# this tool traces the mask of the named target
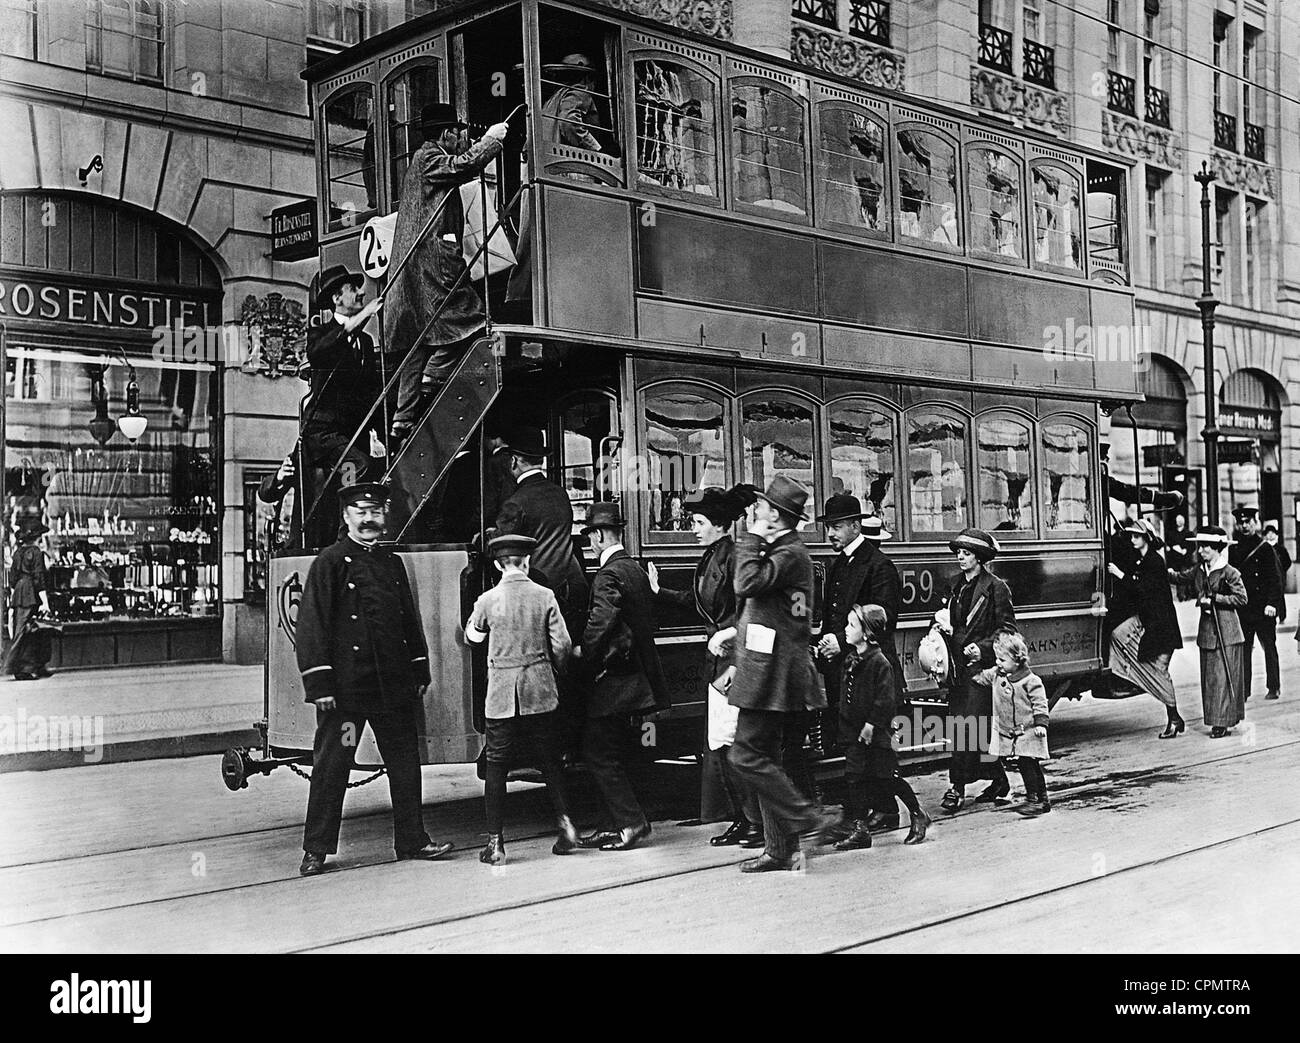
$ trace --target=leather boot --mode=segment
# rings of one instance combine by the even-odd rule
[[[919,844],[925,840],[928,828],[932,821],[922,808],[911,816],[909,833],[902,843],[907,844]]]
[[[565,815],[558,818],[557,823],[559,835],[552,849],[554,855],[567,855],[578,849],[578,834],[569,816]]]
[[[506,852],[502,834],[489,836],[487,844],[481,852],[479,858],[485,864],[496,866],[506,863]]]
[[[852,823],[850,834],[834,844],[836,850],[841,851],[867,849],[872,846],[872,838],[870,830],[866,822],[862,820],[857,820]]]
[[[766,844],[764,830],[761,823],[746,823],[746,832],[739,842],[739,846],[748,849],[755,849],[764,848]]]
[[[749,833],[750,827],[747,820],[741,819],[734,822],[721,834],[710,838],[709,844],[716,847],[738,845]]]

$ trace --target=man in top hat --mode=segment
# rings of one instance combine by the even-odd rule
[[[974,676],[994,664],[993,638],[1000,629],[1015,629],[1014,607],[1009,586],[986,567],[1001,550],[995,538],[985,531],[968,527],[949,543],[961,573],[947,604],[952,631],[950,638],[952,673],[948,696],[948,714],[954,749],[950,762],[950,786],[940,806],[950,814],[964,806],[966,785],[983,777],[993,781],[975,800],[976,804],[992,802],[1008,795],[1011,786],[999,759],[986,755],[992,724],[992,689],[976,681]]]
[[[757,796],[764,824],[765,852],[741,864],[741,872],[796,871],[802,867],[801,835],[820,839],[839,826],[840,817],[821,810],[797,788],[782,766],[782,751],[792,724],[800,732],[807,710],[826,708],[810,653],[813,576],[812,560],[796,529],[806,519],[807,488],[783,475],[777,475],[747,510],[747,533],[740,538],[735,553],[735,594],[742,603],[734,641],[735,676],[727,699],[740,710],[729,760],[742,784]],[[716,634],[709,651],[720,654],[724,649]]]
[[[1267,699],[1278,699],[1280,694],[1280,675],[1276,644],[1276,625],[1285,618],[1286,607],[1283,589],[1281,568],[1274,548],[1262,537],[1259,513],[1257,507],[1240,505],[1233,510],[1235,543],[1229,551],[1229,561],[1240,573],[1247,591],[1248,603],[1239,613],[1244,639],[1244,674],[1241,684],[1243,699],[1248,699],[1251,693],[1254,642],[1257,637],[1264,652],[1266,669]]]
[[[374,341],[362,328],[383,304],[379,299],[365,304],[364,276],[336,264],[322,271],[316,307],[333,312],[331,319],[308,329],[306,350],[310,369],[311,398],[305,408],[300,429],[305,466],[328,472],[343,459],[336,488],[367,480],[372,467],[371,434],[383,438],[382,417],[378,409],[366,419],[383,386]],[[309,524],[308,545],[322,547],[334,541],[337,528],[330,503],[324,499],[333,493],[312,488],[307,492],[307,508],[320,495],[322,500]]]
[[[590,611],[577,654],[589,684],[583,740],[583,757],[601,792],[607,812],[607,823],[579,840],[580,847],[612,851],[629,850],[650,835],[651,828],[627,777],[623,752],[635,738],[629,719],[669,707],[669,692],[655,643],[654,597],[647,574],[625,550],[622,541],[625,524],[618,504],[598,501],[589,506],[582,530],[600,564],[591,587]]]
[[[844,664],[848,648],[845,632],[849,614],[855,605],[876,604],[885,611],[885,623],[877,636],[881,651],[891,667],[897,690],[893,704],[905,690],[894,636],[901,604],[901,585],[898,569],[882,552],[879,545],[892,537],[878,516],[865,517],[857,497],[841,493],[828,499],[825,513],[815,519],[826,526],[828,540],[837,553],[827,569],[821,637],[815,649],[825,682],[828,705],[823,731],[829,753],[834,747],[837,733],[847,742],[855,741],[855,734],[838,730]],[[867,822],[874,832],[899,828],[898,802],[890,795],[885,807],[874,809]]]
[[[50,529],[40,521],[27,521],[18,532],[19,547],[14,552],[8,578],[10,586],[7,602],[9,609],[9,637],[11,642],[22,642],[11,657],[10,668],[15,680],[31,680],[51,676],[47,666],[52,650],[49,635],[43,631],[24,635],[24,629],[37,611],[49,613],[47,562],[40,540]]]
[[[296,629],[296,653],[307,700],[318,708],[301,875],[323,873],[327,856],[336,852],[345,792],[363,730],[368,722],[387,770],[394,821],[394,845],[398,859],[435,859],[449,852],[451,843],[434,844],[423,829],[418,724],[423,712],[423,695],[431,677],[426,643],[404,565],[392,551],[378,543],[386,528],[388,492],[378,483],[360,483],[341,490],[340,499],[346,534],[314,558],[303,588]]]
[[[439,387],[445,383],[473,339],[480,335],[486,322],[483,305],[471,282],[461,251],[465,219],[458,186],[476,178],[501,150],[509,125],[502,123],[491,125],[481,139],[470,145],[466,128],[450,103],[431,103],[421,110],[420,128],[425,139],[412,155],[404,177],[391,254],[394,265],[415,251],[388,291],[389,311],[386,348],[401,367],[397,408],[392,425],[393,437],[400,441],[409,435]],[[439,206],[439,215],[422,240],[416,241]]]

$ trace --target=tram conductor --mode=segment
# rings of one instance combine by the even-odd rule
[[[431,679],[427,648],[404,565],[392,551],[378,544],[387,522],[388,491],[378,483],[361,483],[343,489],[339,494],[346,534],[315,557],[304,585],[296,630],[296,653],[307,700],[317,706],[317,724],[300,874],[307,876],[323,873],[327,856],[336,853],[344,798],[365,724],[369,723],[387,770],[394,820],[394,844],[398,860],[439,858],[451,850],[452,844],[431,842],[423,826],[417,722],[423,695]]]

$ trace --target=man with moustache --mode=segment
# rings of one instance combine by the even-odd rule
[[[296,652],[307,701],[315,704],[318,712],[300,875],[311,876],[326,871],[326,857],[336,852],[346,787],[363,730],[369,723],[387,770],[394,821],[394,844],[398,860],[432,860],[446,854],[453,845],[431,841],[423,826],[417,725],[424,693],[430,681],[428,651],[404,565],[391,550],[379,544],[387,523],[388,491],[378,483],[360,483],[341,490],[340,501],[347,534],[315,557],[304,585],[296,629]]]

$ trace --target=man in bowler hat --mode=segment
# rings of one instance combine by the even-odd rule
[[[430,681],[428,651],[404,565],[392,551],[378,543],[386,527],[388,494],[383,485],[363,482],[340,491],[340,501],[347,534],[315,557],[304,585],[296,629],[296,652],[307,701],[317,705],[317,725],[300,873],[306,877],[324,872],[327,856],[336,852],[346,787],[363,730],[369,723],[387,770],[394,821],[394,844],[398,860],[439,858],[451,850],[451,843],[433,843],[423,828],[418,727],[424,693]]]
[[[809,650],[814,566],[796,528],[804,519],[808,490],[790,478],[779,474],[747,510],[747,533],[737,542],[734,591],[743,604],[734,640],[736,673],[728,698],[740,711],[729,760],[743,784],[757,795],[763,819],[766,848],[760,856],[742,863],[742,873],[802,869],[801,834],[819,840],[839,826],[840,817],[821,810],[799,791],[782,767],[782,745],[789,720],[803,715],[806,709],[826,707]]]

